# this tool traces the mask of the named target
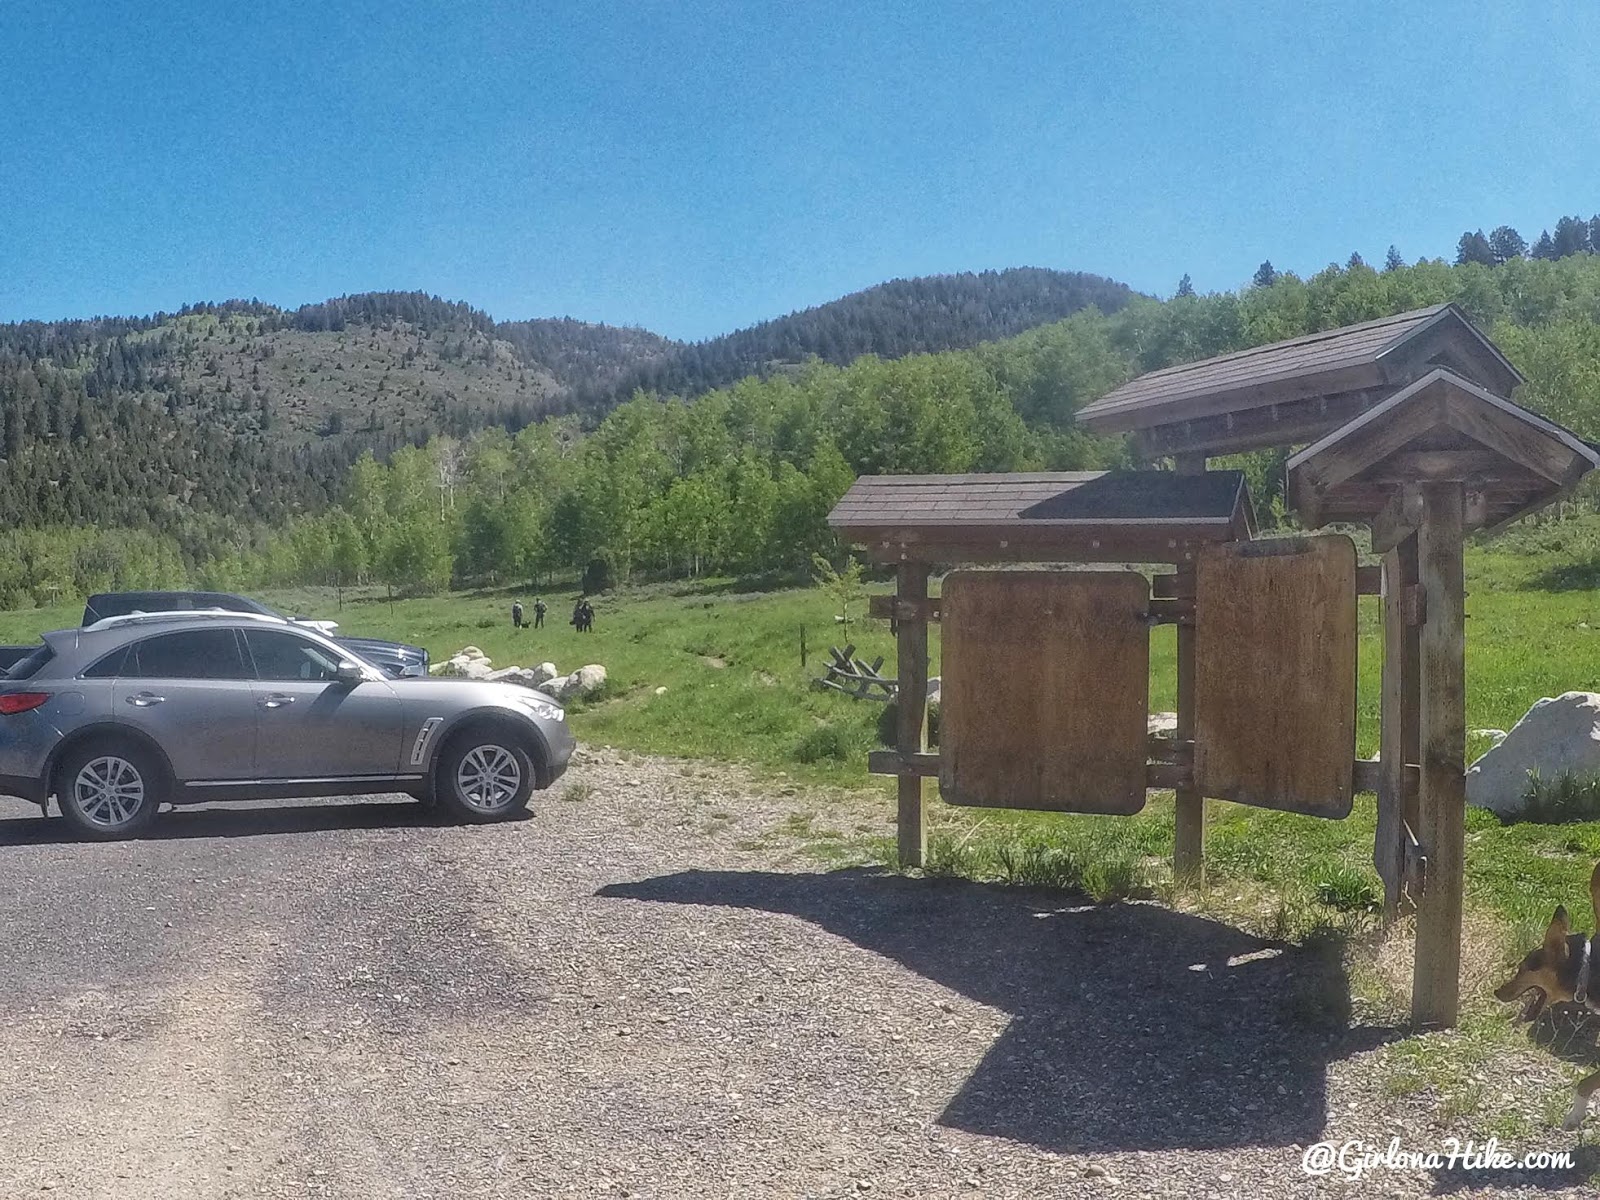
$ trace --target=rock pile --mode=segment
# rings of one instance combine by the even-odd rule
[[[552,662],[543,662],[532,668],[515,666],[495,669],[490,659],[477,646],[468,646],[433,669],[439,676],[510,683],[539,690],[558,700],[564,700],[591,696],[603,689],[607,678],[606,668],[598,664],[586,665],[563,677]]]
[[[476,679],[487,679],[492,671],[492,663],[480,648],[469,645],[443,663],[434,667],[435,673],[443,676]]]

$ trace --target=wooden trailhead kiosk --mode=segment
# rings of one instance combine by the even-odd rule
[[[1454,1025],[1458,1011],[1465,796],[1464,537],[1473,530],[1500,526],[1559,499],[1600,461],[1595,448],[1507,399],[1523,376],[1455,305],[1441,305],[1139,376],[1079,411],[1078,422],[1097,434],[1127,434],[1138,457],[1173,469],[1085,473],[861,477],[831,513],[830,525],[874,560],[897,565],[896,595],[874,599],[873,614],[897,620],[899,692],[897,747],[870,755],[870,770],[897,775],[900,860],[918,866],[925,850],[924,777],[937,776],[943,798],[956,804],[1104,813],[1138,812],[1150,787],[1175,792],[1174,874],[1182,881],[1202,878],[1207,797],[1339,819],[1348,814],[1355,791],[1378,793],[1375,865],[1385,887],[1385,916],[1416,912],[1413,1021],[1422,1026]],[[1359,566],[1353,540],[1339,532],[1259,540],[1241,474],[1207,470],[1207,458],[1268,447],[1302,447],[1287,463],[1289,508],[1309,532],[1334,522],[1367,523],[1382,567]],[[1356,595],[1381,593],[1384,635],[1379,759],[1355,760]],[[1150,626],[1177,625],[1177,731],[1172,739],[1147,734]],[[942,731],[937,754],[926,750],[927,622],[942,621]],[[936,600],[927,595],[933,567],[953,568]],[[1008,563],[1056,569],[962,570]]]

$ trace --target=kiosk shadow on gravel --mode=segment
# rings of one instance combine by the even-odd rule
[[[755,909],[799,917],[979,1002],[1013,1014],[1011,1024],[941,1114],[940,1125],[1066,1152],[1305,1145],[1324,1135],[1326,1063],[1398,1035],[1397,1030],[1349,1027],[1348,983],[1335,952],[1265,941],[1211,920],[1144,903],[1095,906],[1058,893],[955,881],[917,881],[864,868],[817,874],[691,871],[602,888],[600,897]]]

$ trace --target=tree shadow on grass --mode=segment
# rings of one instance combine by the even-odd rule
[[[1224,924],[1151,904],[1095,906],[1053,893],[956,881],[920,881],[870,870],[847,869],[823,874],[691,871],[602,888],[601,897],[746,908],[800,917],[977,1001],[1013,1014],[1010,1025],[938,1119],[944,1126],[1069,1152],[1293,1145],[1317,1141],[1324,1127],[1327,1063],[1401,1034],[1382,1027],[1349,1028],[1349,988],[1335,948],[1294,947],[1254,937]]]
[[[1523,586],[1523,590],[1556,592],[1577,591],[1588,591],[1600,589],[1600,558],[1592,558],[1555,564],[1529,578]]]

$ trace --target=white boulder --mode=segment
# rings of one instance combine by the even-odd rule
[[[605,684],[607,676],[606,669],[599,664],[591,664],[583,667],[569,675],[548,685],[545,690],[554,697],[561,700],[586,697],[595,693]]]
[[[533,686],[541,686],[559,677],[559,673],[554,663],[546,661],[539,664],[532,669],[531,673],[534,679]]]
[[[1600,693],[1574,691],[1538,701],[1499,743],[1476,760],[1466,774],[1467,803],[1493,811],[1504,817],[1520,814],[1530,771],[1547,781],[1565,773],[1582,774],[1600,773]]]
[[[440,676],[479,679],[488,679],[493,672],[492,661],[476,646],[468,646],[434,669]]]

